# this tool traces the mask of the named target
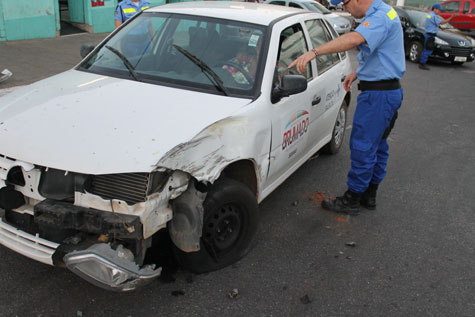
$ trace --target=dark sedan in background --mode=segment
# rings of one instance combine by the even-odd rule
[[[449,61],[455,64],[462,64],[466,62],[472,62],[475,58],[475,40],[465,35],[447,23],[448,24],[441,25],[435,39],[435,48],[429,59],[435,59]],[[429,12],[416,8],[404,7],[394,7],[401,20],[402,26],[404,30],[404,40],[406,56],[413,62],[418,62],[420,58],[424,45],[425,24],[426,18]]]

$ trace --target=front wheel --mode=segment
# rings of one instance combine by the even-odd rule
[[[347,107],[346,101],[343,101],[336,118],[332,133],[332,137],[329,143],[324,146],[323,151],[329,154],[337,154],[340,149],[343,142],[344,137],[346,129],[347,115],[348,105]]]
[[[410,44],[409,53],[409,59],[411,62],[418,63],[420,59],[423,47],[421,43],[415,41]]]
[[[216,181],[208,193],[203,205],[204,209],[203,226],[202,236],[200,240],[200,251],[196,252],[184,252],[174,247],[176,258],[182,267],[196,273],[204,273],[220,269],[237,261],[249,252],[252,239],[257,231],[258,223],[258,204],[255,196],[249,188],[243,184],[234,180],[227,178],[223,178]]]

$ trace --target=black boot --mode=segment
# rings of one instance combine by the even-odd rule
[[[364,193],[362,194],[360,202],[361,206],[365,207],[366,209],[373,210],[376,208],[376,196],[377,190],[379,185],[377,184],[370,183],[370,184]]]
[[[420,63],[419,66],[420,69],[426,70],[430,70],[429,67],[428,67],[424,64]]]
[[[321,205],[324,209],[337,212],[339,213],[354,214],[358,213],[360,206],[360,202],[361,194],[354,193],[349,190],[347,190],[344,195],[333,200],[323,200]]]

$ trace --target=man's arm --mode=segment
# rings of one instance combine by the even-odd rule
[[[454,13],[453,15],[446,19],[440,22],[440,26],[441,25],[445,24],[449,22],[454,18],[460,15],[458,13]]]
[[[346,51],[351,49],[365,42],[364,37],[360,33],[356,32],[350,32],[339,37],[331,41],[317,47],[313,49],[315,49],[318,55],[322,55],[336,53]],[[288,68],[293,68],[291,67],[297,66],[297,71],[300,73],[304,72],[306,67],[307,63],[316,58],[315,52],[311,50],[304,54],[303,54],[290,64]]]

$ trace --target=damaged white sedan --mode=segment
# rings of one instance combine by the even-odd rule
[[[161,267],[147,256],[155,248],[158,235],[168,234],[173,242],[176,257],[183,267],[196,272],[213,271],[237,261],[248,252],[258,224],[258,204],[310,157],[322,148],[335,154],[342,144],[350,95],[342,88],[342,80],[350,71],[349,58],[344,54],[323,55],[309,64],[304,75],[286,67],[296,58],[313,47],[338,36],[322,15],[290,8],[250,3],[222,2],[189,2],[159,6],[146,10],[129,21],[95,48],[83,46],[84,60],[74,69],[16,90],[0,99],[0,244],[28,257],[47,264],[63,266],[99,287],[120,291],[132,290],[160,275]]]

